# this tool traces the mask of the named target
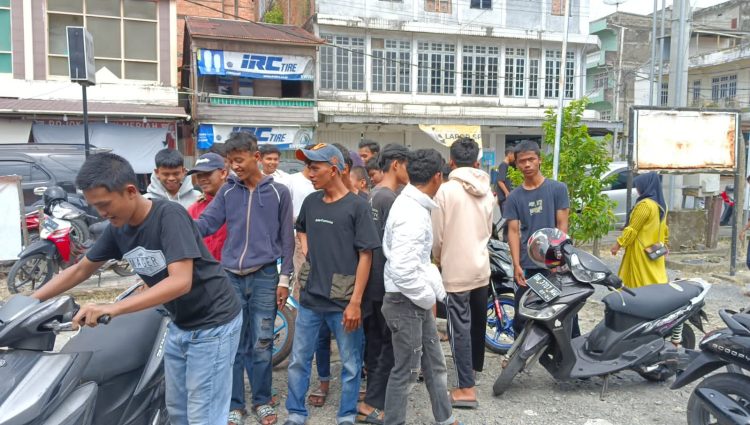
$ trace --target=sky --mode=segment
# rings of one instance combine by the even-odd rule
[[[646,15],[653,11],[653,0],[626,0],[619,5],[619,10],[622,11]],[[589,16],[591,21],[595,20],[613,13],[618,9],[614,6],[610,6],[604,3],[604,0],[589,0]],[[727,0],[691,0],[692,7],[708,7],[725,1]],[[665,4],[669,7],[672,3],[672,0],[667,0]],[[661,7],[662,0],[658,0],[659,7]]]

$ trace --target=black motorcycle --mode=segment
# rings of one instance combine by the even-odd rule
[[[676,389],[681,388],[723,367],[727,368],[728,372],[716,374],[706,378],[694,389],[688,401],[687,414],[688,425],[699,425],[716,424],[723,425],[750,424],[750,377],[743,374],[743,370],[750,370],[750,314],[743,312],[737,313],[731,310],[721,309],[718,314],[728,327],[707,333],[700,343],[701,350],[683,371],[679,373],[671,388]]]
[[[677,281],[669,284],[653,285],[630,290],[597,257],[575,248],[564,233],[556,229],[542,229],[531,236],[528,246],[529,256],[538,266],[558,269],[547,276],[538,274],[526,280],[530,289],[521,298],[517,314],[526,319],[526,324],[509,352],[502,371],[492,387],[494,395],[503,394],[510,386],[513,379],[531,360],[537,359],[555,379],[570,379],[600,376],[605,378],[602,395],[606,392],[609,375],[622,370],[634,370],[646,379],[657,381],[665,380],[690,360],[683,350],[678,350],[664,340],[674,327],[688,320],[699,326],[705,297],[711,285],[702,281]],[[604,297],[605,318],[588,334],[572,338],[573,320],[594,291],[593,285],[600,285],[612,290],[621,290]],[[694,344],[694,333],[686,324],[683,328],[683,345],[687,348]]]
[[[0,308],[0,348],[0,377],[0,425],[34,425],[41,424],[80,425],[160,425],[168,423],[164,394],[163,355],[169,317],[159,309],[150,309],[117,317],[107,325],[83,329],[68,341],[59,352],[53,352],[57,332],[72,330],[71,320],[79,308],[70,296],[62,296],[42,302],[28,296],[13,295]],[[117,298],[124,298],[135,290],[134,286]],[[108,318],[100,319],[100,323],[106,323]]]

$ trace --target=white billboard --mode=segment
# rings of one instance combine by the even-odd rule
[[[635,108],[633,120],[634,161],[636,169],[648,171],[653,170],[680,172],[713,171],[733,171],[736,166],[736,142],[739,135],[739,113],[732,111],[716,111],[645,109]]]

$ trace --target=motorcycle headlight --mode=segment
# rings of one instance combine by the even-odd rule
[[[553,304],[538,310],[530,309],[522,305],[520,306],[519,311],[520,315],[530,318],[541,320],[546,320],[552,318],[565,308],[567,304]]]
[[[594,272],[587,269],[582,265],[579,258],[577,254],[573,254],[570,258],[569,265],[570,270],[576,280],[583,283],[592,283],[600,281],[606,278],[606,273],[602,272]]]

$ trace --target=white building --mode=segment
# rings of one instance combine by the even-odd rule
[[[382,143],[400,143],[413,148],[438,147],[447,155],[447,148],[439,147],[419,126],[452,125],[480,125],[484,152],[496,152],[495,162],[502,158],[505,145],[521,139],[540,139],[545,110],[557,104],[559,74],[562,68],[561,43],[563,32],[562,0],[318,0],[312,22],[315,34],[336,46],[321,46],[319,54],[319,73],[317,81],[319,125],[316,136],[319,141],[338,142],[352,148],[365,137]],[[568,52],[564,67],[566,74],[565,99],[575,99],[585,96],[585,47],[598,43],[596,37],[588,35],[588,0],[572,0]],[[612,125],[595,119],[595,111],[587,111],[586,122],[592,128]]]
[[[153,154],[167,145],[178,146],[189,156],[193,154],[192,144],[184,145],[178,134],[182,122],[187,116],[183,108],[178,106],[176,50],[176,0],[147,1],[115,0],[104,2],[77,0],[55,1],[34,1],[0,0],[0,132],[3,136],[0,143],[83,143],[81,87],[69,79],[66,26],[84,26],[93,35],[96,78],[96,85],[88,89],[89,134],[93,145],[110,148],[129,159],[138,173],[149,173],[153,168]]]

